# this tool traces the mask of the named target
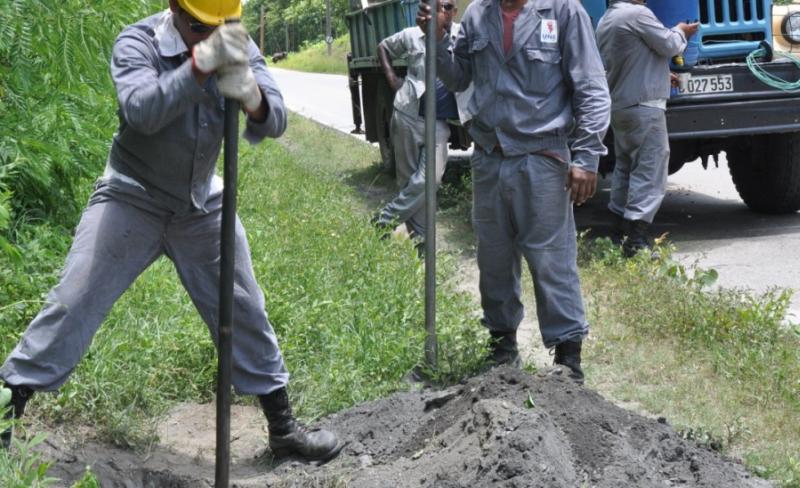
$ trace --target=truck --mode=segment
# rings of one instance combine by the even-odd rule
[[[772,214],[794,213],[800,208],[800,90],[800,59],[791,57],[800,49],[800,2],[774,2],[770,0],[692,0],[698,3],[699,19],[700,27],[694,39],[697,50],[697,63],[682,72],[682,89],[673,92],[668,102],[667,119],[671,151],[669,173],[677,173],[686,163],[707,165],[725,152],[731,177],[742,200],[753,211]],[[376,53],[377,45],[382,39],[414,23],[418,0],[385,0],[365,5],[356,4],[348,15],[352,54],[348,67],[351,77],[361,77],[360,97],[367,139],[379,144],[384,165],[392,165],[391,142],[389,132],[393,94],[383,79]],[[583,6],[596,25],[608,6],[608,0],[582,0]],[[610,131],[606,141],[610,154],[601,161],[601,173],[613,170],[613,136]],[[462,127],[452,135],[451,146],[468,147],[469,139]],[[402,61],[397,61],[397,69],[402,72]],[[466,5],[459,4],[462,13]]]

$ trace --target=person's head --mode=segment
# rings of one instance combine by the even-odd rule
[[[239,18],[241,14],[241,0],[169,0],[170,8],[174,15],[174,24],[188,48],[191,52],[194,45],[207,38],[216,27],[220,25],[228,18]]]
[[[444,27],[446,32],[450,32],[453,21],[457,13],[457,9],[456,0],[438,0],[438,15],[437,22]]]

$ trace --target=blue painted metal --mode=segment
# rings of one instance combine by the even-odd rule
[[[605,13],[606,9],[607,0],[583,0],[582,2],[584,7],[591,18],[594,26],[596,28],[599,21],[603,14]]]
[[[679,21],[700,19],[701,23],[699,33],[692,39],[693,43],[692,49],[685,55],[686,65],[694,62],[694,46],[697,48],[697,60],[706,60],[732,58],[742,58],[759,47],[761,39],[772,43],[772,27],[771,16],[772,0],[648,0],[647,4],[662,21],[666,25],[671,27]],[[606,10],[606,0],[581,0],[595,25]]]

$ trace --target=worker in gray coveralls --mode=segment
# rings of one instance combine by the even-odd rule
[[[545,347],[555,347],[555,362],[567,367],[572,378],[582,384],[581,343],[590,330],[584,313],[576,260],[577,243],[572,204],[582,205],[596,190],[598,158],[607,152],[602,141],[608,126],[610,103],[604,69],[597,48],[591,21],[578,0],[474,0],[462,18],[461,29],[451,51],[452,40],[440,31],[437,52],[437,73],[449,89],[458,91],[473,81],[475,90],[467,109],[473,116],[469,131],[477,146],[472,157],[474,227],[477,235],[483,322],[492,336],[489,363],[519,364],[516,331],[524,315],[520,296],[520,258],[524,255],[533,276],[540,329]],[[424,28],[430,16],[430,6],[420,3],[417,21]]]
[[[615,142],[616,161],[613,174],[609,208],[615,218],[615,240],[622,242],[624,255],[630,257],[642,249],[652,249],[653,241],[649,229],[665,195],[670,152],[665,113],[670,91],[669,59],[685,50],[688,38],[697,32],[698,24],[680,23],[671,29],[664,26],[642,0],[615,0],[598,23],[597,36],[600,52],[606,68],[612,103],[611,123]]]
[[[59,283],[50,291],[45,304],[0,369],[0,377],[12,391],[12,414],[18,419],[34,391],[56,391],[73,371],[111,307],[147,267],[163,255],[173,262],[183,284],[216,342],[218,334],[222,182],[214,172],[223,137],[223,97],[238,99],[247,115],[244,136],[251,144],[284,133],[287,118],[282,97],[255,44],[240,23],[222,25],[224,18],[241,16],[240,0],[169,0],[170,8],[125,28],[114,43],[110,67],[119,105],[119,128],[113,138],[105,172],[98,181],[78,225]],[[276,338],[265,311],[264,297],[254,275],[245,230],[237,219],[236,226],[233,357],[232,383],[239,394],[257,395],[268,419],[269,445],[276,456],[294,454],[309,459],[330,459],[342,448],[332,431],[310,431],[293,418],[285,388],[289,377]],[[2,434],[3,447],[10,445],[11,431]]]
[[[425,105],[422,100],[425,90],[425,34],[418,26],[405,29],[383,40],[378,47],[378,55],[387,83],[395,93],[390,130],[396,163],[396,182],[401,191],[373,218],[373,224],[386,231],[392,229],[399,223],[404,223],[411,237],[417,240],[417,249],[423,251],[426,228],[425,195],[426,156],[425,144]],[[440,183],[446,167],[450,132],[447,120],[459,119],[457,96],[464,106],[470,93],[454,94],[437,78],[436,93],[436,184]],[[454,36],[459,26],[452,21],[458,10],[453,0],[442,0],[439,4],[438,21],[449,35]],[[392,59],[407,59],[407,72],[405,78],[398,77],[392,66]]]

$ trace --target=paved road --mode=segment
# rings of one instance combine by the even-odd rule
[[[655,231],[659,233],[667,232],[678,249],[678,257],[687,262],[698,261],[700,266],[713,268],[720,272],[719,285],[763,291],[771,287],[792,288],[799,291],[793,294],[791,320],[800,322],[800,214],[784,216],[767,216],[750,212],[738,197],[728,172],[726,160],[722,157],[718,168],[711,166],[705,171],[699,162],[689,163],[680,171],[670,177],[668,193],[656,220]],[[346,76],[339,75],[309,74],[272,68],[289,109],[342,131],[349,132],[353,127]],[[598,196],[585,206],[575,211],[579,228],[593,228],[606,233],[611,225],[605,207],[608,201],[608,179],[602,181]]]

